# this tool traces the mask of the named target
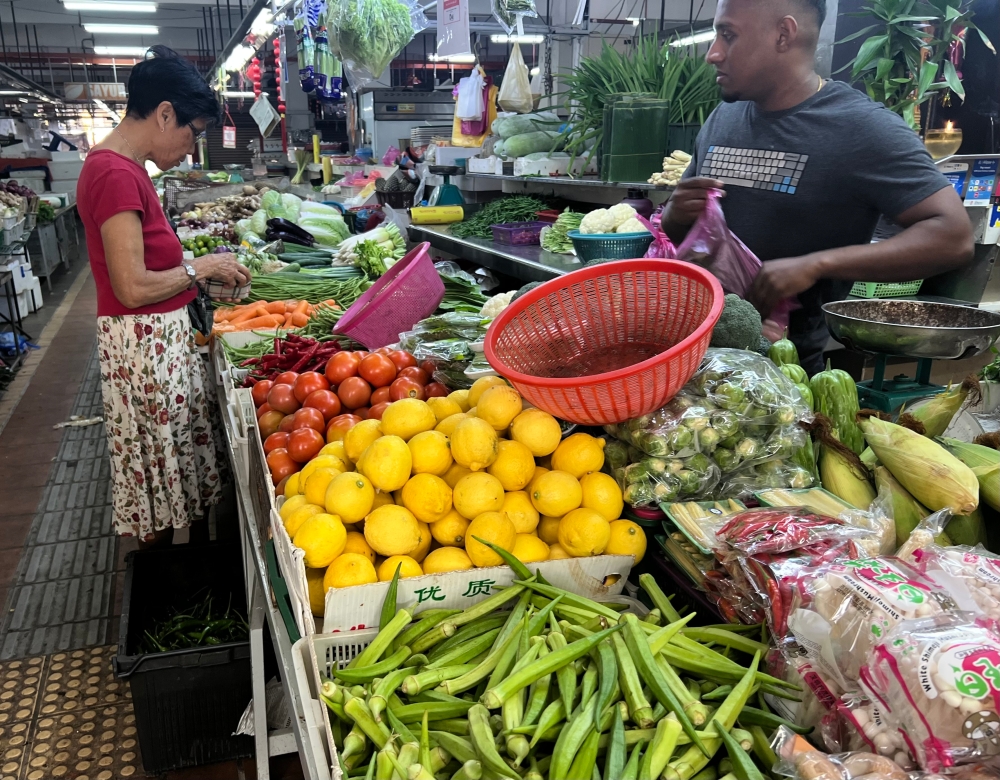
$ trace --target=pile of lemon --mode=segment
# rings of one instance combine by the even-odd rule
[[[319,454],[287,482],[280,514],[294,545],[304,551],[313,612],[322,615],[325,590],[390,580],[399,566],[401,578],[502,565],[502,558],[476,538],[494,543],[526,563],[605,554],[633,555],[637,564],[647,550],[643,528],[620,517],[623,507],[622,490],[613,478],[602,472],[604,440],[580,432],[564,439],[557,419],[541,410],[525,406],[520,394],[499,377],[480,378],[471,388],[426,401],[406,399],[391,403],[380,420],[364,420],[348,431],[343,440],[327,444]]]

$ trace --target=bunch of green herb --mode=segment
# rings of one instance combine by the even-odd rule
[[[542,232],[541,241],[542,248],[551,252],[567,254],[571,253],[573,248],[572,242],[568,236],[568,230],[578,230],[584,214],[571,211],[567,208],[557,219],[551,228]]]
[[[371,279],[376,279],[386,272],[387,268],[385,260],[392,257],[392,252],[382,247],[378,242],[371,240],[364,240],[355,245],[357,256],[356,266],[360,269]]]
[[[141,643],[141,651],[150,653],[161,652],[245,641],[248,637],[249,626],[245,618],[232,608],[231,603],[227,603],[224,610],[214,603],[210,592],[198,601],[193,600],[190,606],[156,622],[151,630],[146,630]]]
[[[439,305],[439,310],[448,311],[452,310],[457,311],[479,312],[487,300],[487,296],[483,295],[478,285],[460,277],[440,274],[445,287],[445,297]]]
[[[397,0],[332,0],[327,6],[327,27],[330,33],[330,45],[346,64],[356,69],[364,69],[377,79],[389,64],[413,38],[414,30],[409,8]]]
[[[546,209],[548,204],[538,199],[530,196],[504,197],[491,202],[467,219],[451,225],[451,233],[459,237],[492,238],[491,226],[511,222],[533,221],[538,211]]]

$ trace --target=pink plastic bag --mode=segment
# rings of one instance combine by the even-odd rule
[[[400,150],[393,145],[390,145],[381,159],[381,165],[388,166],[395,165],[400,155]]]
[[[658,210],[648,220],[638,213],[635,216],[655,237],[643,257],[648,258],[673,259],[677,257],[676,248],[671,240],[661,229],[660,222],[662,211]]]

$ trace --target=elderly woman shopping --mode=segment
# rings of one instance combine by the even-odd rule
[[[98,296],[98,341],[105,418],[113,483],[113,519],[118,534],[137,536],[142,543],[165,541],[173,532],[203,518],[207,507],[219,500],[221,488],[206,371],[196,349],[187,308],[202,280],[213,279],[237,285],[247,282],[250,273],[230,254],[210,254],[185,263],[180,244],[165,216],[144,164],[150,160],[163,171],[175,166],[194,150],[195,142],[220,115],[216,98],[193,66],[165,47],[155,47],[130,72],[126,118],[88,154],[78,183],[78,200]]]

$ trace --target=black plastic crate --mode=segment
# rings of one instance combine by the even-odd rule
[[[250,652],[249,641],[159,653],[143,653],[139,650],[144,632],[175,608],[183,609],[209,590],[216,604],[230,603],[241,615],[247,615],[243,567],[238,543],[225,542],[199,546],[181,545],[167,548],[132,552],[127,555],[118,655],[112,660],[116,674],[130,682],[143,767],[150,774],[253,755],[253,738],[232,735],[252,695]]]

